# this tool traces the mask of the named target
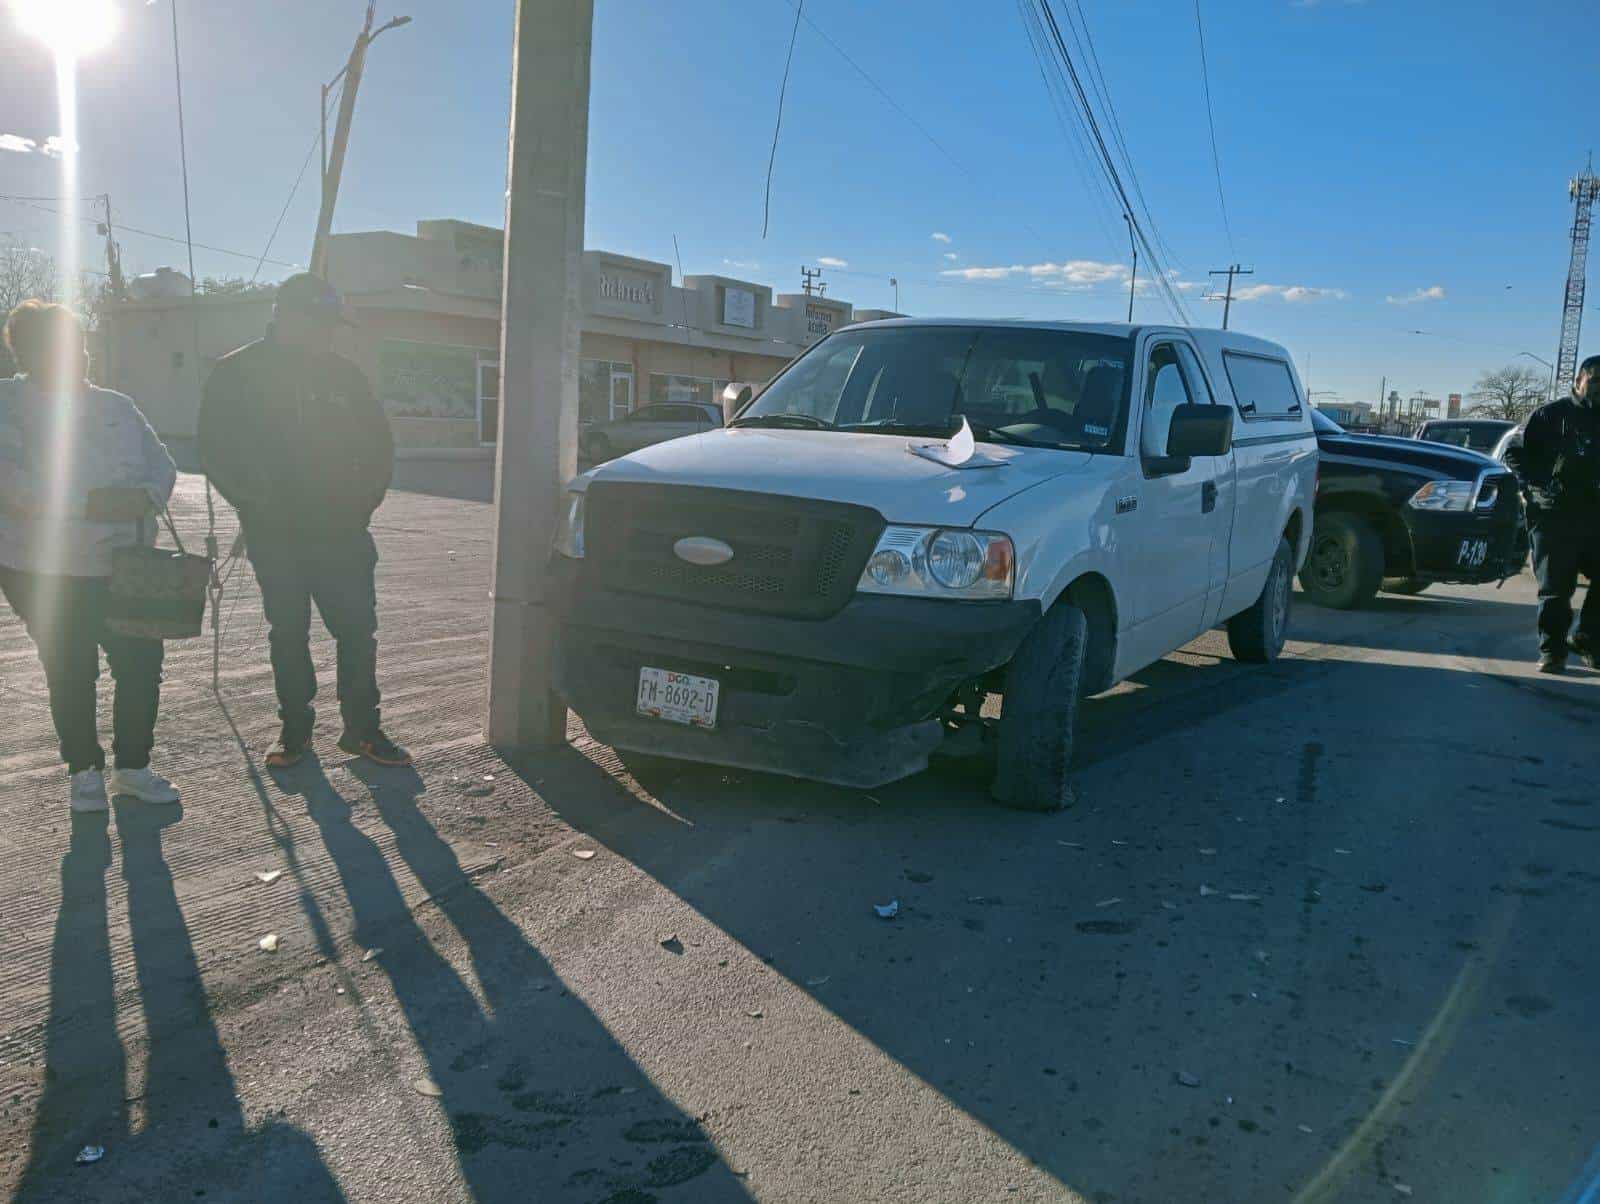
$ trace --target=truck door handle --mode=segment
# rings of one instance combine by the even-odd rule
[[[1215,480],[1207,480],[1202,485],[1202,513],[1210,513],[1215,509],[1218,493],[1217,486]]]

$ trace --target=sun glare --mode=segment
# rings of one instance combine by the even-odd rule
[[[114,0],[10,0],[20,28],[44,43],[60,57],[77,58],[101,48],[113,37],[118,25],[118,13]]]

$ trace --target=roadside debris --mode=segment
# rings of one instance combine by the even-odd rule
[[[1392,1185],[1397,1194],[1408,1197],[1413,1195],[1413,1189],[1410,1185],[1400,1182],[1394,1182]]]
[[[1166,910],[1173,911],[1177,910],[1177,905],[1170,901],[1161,901],[1161,907]]]
[[[881,905],[874,905],[874,910],[879,917],[886,920],[892,920],[899,914],[900,906],[898,899],[893,899],[889,903]]]
[[[764,1011],[760,1009],[747,1010],[747,1016],[753,1019],[762,1019],[764,1016]]]
[[[466,797],[485,797],[493,794],[495,788],[492,783],[471,785],[461,790]]]
[[[443,1091],[430,1077],[420,1077],[412,1082],[412,1087],[418,1094],[432,1098],[442,1097]]]
[[[1217,849],[1213,848],[1201,848],[1197,850],[1200,856],[1215,856],[1217,853]]]
[[[1094,905],[1098,908],[1106,908],[1123,902],[1122,897],[1112,897],[1099,901]]]
[[[104,1157],[106,1152],[105,1147],[96,1145],[85,1145],[77,1154],[74,1160],[77,1165],[88,1165],[98,1162]]]
[[[1350,855],[1351,850],[1339,847],[1335,847],[1333,850],[1334,853],[1340,855]]]
[[[806,980],[805,985],[809,987],[818,987],[824,985],[829,981],[831,976],[821,976],[812,978]]]
[[[1056,844],[1066,847],[1076,849],[1082,849],[1086,846],[1077,842],[1062,840],[1058,840]]]
[[[1398,1046],[1410,1048],[1415,1046],[1416,1042],[1412,1040],[1400,1038],[1392,1038],[1392,1043]]]
[[[380,947],[373,947],[365,952],[362,957],[362,962],[370,962],[382,954],[384,950]]]
[[[281,870],[263,871],[259,871],[255,873],[256,879],[263,884],[270,885],[283,875],[283,871]]]
[[[594,849],[574,849],[571,854],[576,858],[586,861],[592,859],[596,855]]]
[[[258,946],[262,951],[270,953],[278,951],[280,940],[278,934],[274,933],[268,933],[258,941]]]
[[[658,943],[660,947],[676,955],[681,955],[684,951],[684,947],[676,933],[670,933],[658,937]]]
[[[1206,884],[1202,883],[1199,889],[1199,893],[1201,897],[1209,897],[1221,893]]]
[[[1175,1077],[1178,1084],[1185,1087],[1198,1089],[1201,1085],[1201,1081],[1197,1076],[1182,1070],[1176,1072]]]
[[[1227,896],[1230,901],[1245,902],[1252,902],[1261,900],[1261,896],[1257,894],[1245,893],[1231,893]]]
[[[1313,1133],[1314,1131],[1311,1126],[1301,1124],[1297,1126],[1297,1130],[1302,1133],[1309,1135]]]

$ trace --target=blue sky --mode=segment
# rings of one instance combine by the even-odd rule
[[[1594,14],[1585,3],[1397,0],[1202,0],[1218,141],[1234,245],[1225,238],[1211,165],[1192,0],[1080,0],[1141,184],[1197,321],[1217,324],[1221,307],[1201,300],[1207,272],[1235,258],[1254,269],[1233,325],[1287,343],[1314,389],[1370,401],[1382,375],[1404,393],[1467,391],[1476,375],[1526,349],[1553,360],[1568,250],[1566,183],[1600,135],[1593,60],[1576,49]],[[770,235],[761,238],[762,189],[779,81],[795,11],[786,0],[596,0],[587,245],[670,262],[676,234],[686,272],[721,271],[796,290],[801,263],[829,262],[830,292],[864,306],[891,306],[894,275],[907,312],[1110,319],[1125,311],[1127,246],[1120,221],[1057,123],[1012,2],[808,0],[797,42],[774,181]],[[503,201],[511,0],[386,0],[379,19],[404,10],[416,20],[376,44],[364,83],[336,229],[410,228],[418,218],[457,217],[498,225]],[[181,2],[196,240],[258,256],[316,133],[318,83],[339,68],[361,16],[362,0],[262,0],[224,5]],[[182,234],[167,1],[121,0],[121,37],[80,66],[81,191],[112,194],[121,224]],[[58,133],[52,64],[0,14],[0,148]],[[0,194],[50,196],[59,164],[39,151],[0,150]],[[304,260],[315,216],[313,164],[270,258]],[[55,217],[0,200],[0,234],[54,249]],[[123,244],[130,266],[182,265],[182,247],[129,233]],[[201,251],[200,274],[251,274],[253,260]],[[918,124],[887,103],[816,30],[840,45]],[[1139,317],[1168,319],[1154,293],[1141,294]],[[1585,350],[1600,348],[1600,319],[1591,310]]]

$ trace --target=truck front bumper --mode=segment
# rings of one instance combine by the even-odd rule
[[[1510,506],[1507,511],[1481,515],[1458,512],[1428,512],[1407,508],[1404,517],[1411,540],[1414,576],[1425,581],[1460,583],[1479,583],[1498,580],[1519,573],[1528,551],[1519,509]]]
[[[856,788],[874,788],[923,769],[945,735],[938,713],[955,688],[1007,663],[1041,614],[1038,602],[971,603],[858,595],[833,617],[817,620],[775,618],[614,591],[585,582],[577,566],[565,561],[555,602],[560,629],[555,665],[557,691],[598,741],[626,750],[813,779]],[[714,729],[688,727],[638,715],[635,708],[641,668],[648,666],[712,678],[719,682],[718,715]]]

